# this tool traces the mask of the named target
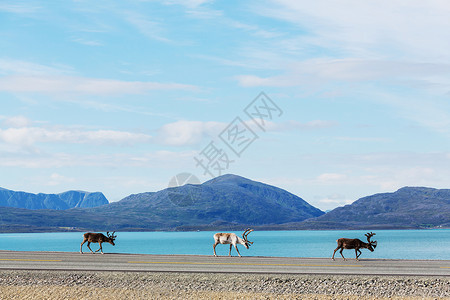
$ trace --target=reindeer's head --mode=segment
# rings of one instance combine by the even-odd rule
[[[250,248],[248,247],[254,243],[249,241],[248,240],[248,234],[252,232],[253,231],[255,230],[249,228],[245,230],[242,236],[245,243],[244,242],[244,246],[248,249]]]
[[[116,232],[115,231],[111,234],[110,235],[108,231],[107,234],[108,240],[105,242],[108,242],[114,246],[115,246],[115,245],[114,241],[117,236],[113,234]]]
[[[372,253],[374,250],[377,246],[377,241],[371,241],[370,238],[376,234],[371,232],[364,235],[367,237],[368,244],[368,248],[366,249],[369,249]]]

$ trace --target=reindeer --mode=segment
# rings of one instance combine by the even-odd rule
[[[253,244],[253,242],[248,241],[248,234],[252,232],[254,230],[249,228],[247,229],[246,229],[242,235],[242,238],[238,237],[236,234],[232,233],[218,233],[214,234],[214,237],[215,243],[213,244],[214,256],[217,256],[215,249],[218,244],[230,244],[230,248],[229,255],[230,257],[231,255],[232,246],[234,246],[240,258],[241,256],[238,250],[237,245],[238,244],[244,245],[249,250],[249,246]]]
[[[80,253],[83,254],[82,249],[83,244],[88,241],[87,246],[92,253],[95,254],[90,247],[90,243],[99,243],[100,248],[94,252],[102,251],[101,252],[101,254],[104,254],[102,250],[102,244],[103,242],[107,242],[114,246],[115,246],[114,240],[118,236],[114,235],[115,231],[111,234],[110,235],[108,231],[106,236],[101,233],[93,233],[89,232],[84,234],[84,239],[80,246]]]
[[[367,237],[368,244],[358,239],[355,239],[341,238],[337,240],[338,247],[335,249],[332,258],[332,260],[334,260],[334,256],[337,250],[340,249],[340,253],[344,260],[345,261],[346,260],[342,253],[344,249],[355,249],[356,259],[357,261],[361,253],[360,249],[362,248],[366,248],[373,252],[377,245],[377,241],[371,241],[370,238],[376,234],[371,232],[364,235]]]

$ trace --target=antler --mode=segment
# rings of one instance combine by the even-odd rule
[[[255,230],[248,228],[244,231],[244,232],[242,236],[244,240],[251,244],[253,244],[253,242],[248,241],[248,234],[252,232],[253,231]]]
[[[377,241],[371,241],[370,238],[375,235],[376,235],[375,233],[371,232],[364,235],[367,237],[367,241],[375,247],[376,247],[377,243]]]
[[[367,237],[367,238],[370,243],[370,238],[375,235],[377,235],[375,233],[371,232],[364,235]]]
[[[113,234],[116,232],[114,231],[113,230],[112,234],[108,234],[110,233],[108,231],[107,234],[108,238],[110,238],[114,240],[117,236]]]

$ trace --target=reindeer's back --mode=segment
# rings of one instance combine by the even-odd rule
[[[354,247],[359,246],[363,243],[362,241],[358,239],[341,238],[337,240],[337,242],[339,247],[343,247],[348,249],[352,249]]]
[[[96,243],[100,241],[101,242],[103,242],[107,240],[107,238],[101,233],[95,233],[89,232],[84,234],[84,239],[89,241],[90,242],[94,242]]]
[[[217,233],[215,234],[214,235],[214,240],[219,242],[223,244],[226,243],[231,243],[235,234],[231,233]]]

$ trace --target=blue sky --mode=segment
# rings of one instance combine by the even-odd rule
[[[194,174],[203,182],[212,178],[195,162],[213,150],[221,151],[222,174],[231,173],[284,188],[323,210],[347,204],[369,194],[394,191],[404,186],[424,186],[450,189],[450,30],[450,5],[445,1],[288,1],[278,0],[256,1],[79,1],[1,1],[0,6],[0,158],[0,187],[31,192],[57,193],[72,189],[103,192],[110,201],[117,201],[130,194],[165,189],[172,177],[183,172]],[[266,125],[262,129],[245,110],[263,92],[280,109],[264,119]],[[238,140],[242,151],[233,152],[228,130],[237,116],[239,128],[246,130]]]

